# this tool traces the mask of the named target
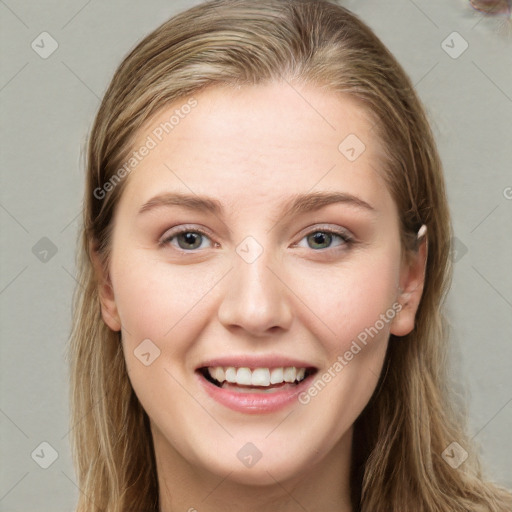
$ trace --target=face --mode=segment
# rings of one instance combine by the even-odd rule
[[[402,262],[398,212],[379,170],[379,145],[365,111],[352,99],[311,87],[274,84],[236,89],[212,88],[162,110],[140,133],[134,147],[139,154],[115,212],[108,285],[101,291],[103,318],[112,329],[120,330],[130,381],[151,422],[157,460],[166,458],[204,473],[226,476],[237,482],[264,484],[272,481],[269,474],[281,481],[305,474],[314,467],[333,466],[349,453],[352,425],[370,399],[381,371],[390,334],[403,335],[412,329],[417,302],[413,291],[418,289],[418,272]]]

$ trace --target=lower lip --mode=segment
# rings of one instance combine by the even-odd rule
[[[208,395],[222,405],[235,411],[250,414],[256,414],[271,413],[283,409],[291,404],[298,402],[298,395],[308,387],[311,375],[292,388],[281,391],[254,393],[237,392],[221,388],[213,384],[198,373],[198,378]]]

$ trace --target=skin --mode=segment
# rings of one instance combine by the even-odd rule
[[[378,170],[380,148],[364,110],[354,100],[312,87],[274,83],[235,89],[223,87],[210,88],[194,96],[198,104],[138,165],[129,176],[114,218],[109,274],[103,275],[100,293],[104,320],[112,330],[122,330],[123,347],[131,383],[151,421],[157,464],[162,512],[197,511],[350,511],[349,483],[352,425],[373,394],[382,368],[390,333],[401,336],[411,331],[423,287],[426,247],[424,242],[408,264],[402,255],[397,208]],[[353,340],[392,306],[400,302],[402,309],[307,405],[297,403],[272,413],[250,415],[228,409],[210,398],[200,386],[194,370],[206,359],[233,354],[284,355],[307,361],[322,375],[349,349]],[[347,203],[337,203],[298,215],[288,215],[284,205],[294,194],[329,191],[351,194],[371,205],[372,211]],[[176,206],[159,206],[139,214],[140,209],[150,198],[166,192],[206,195],[219,201],[224,210],[221,216]],[[176,237],[160,246],[175,225],[207,230],[197,249],[181,249]],[[139,148],[154,129],[187,101],[182,100],[164,109],[142,129],[134,146]],[[356,134],[367,149],[352,163],[337,148],[348,134]],[[336,236],[319,247],[308,235],[325,228],[348,230],[355,242],[349,245]],[[134,356],[134,350],[147,337],[162,351],[149,367]],[[263,254],[249,264],[235,250],[250,235],[263,247]],[[250,469],[240,462],[236,453],[250,441],[263,455]]]

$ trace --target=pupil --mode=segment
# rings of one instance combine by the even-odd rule
[[[190,232],[182,235],[182,239],[184,242],[185,247],[181,246],[184,244],[180,244],[180,247],[185,249],[196,248],[200,245],[200,235],[196,233],[190,233]],[[192,246],[194,247],[189,247]]]
[[[326,233],[321,232],[317,232],[313,234],[312,233],[311,237],[313,245],[326,245],[326,246],[330,245],[331,239],[331,235]]]

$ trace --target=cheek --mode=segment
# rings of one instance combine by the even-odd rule
[[[125,337],[130,344],[136,344],[146,337],[160,343],[165,339],[178,343],[174,348],[179,349],[179,339],[178,333],[185,331],[189,334],[200,327],[201,317],[200,313],[202,303],[220,280],[225,272],[219,265],[210,267],[205,271],[199,272],[193,265],[187,266],[171,265],[142,251],[132,253],[130,257],[112,259],[112,279],[118,311],[123,327]]]
[[[338,354],[347,350],[354,339],[376,324],[384,338],[389,333],[390,321],[394,316],[393,306],[397,296],[397,281],[399,274],[399,267],[394,258],[382,257],[360,262],[330,271],[326,277],[325,271],[309,272],[306,279],[301,282],[302,294],[307,304],[318,319],[329,352]],[[387,314],[389,318],[382,326],[381,315]]]
[[[397,312],[393,307],[397,294],[396,285],[399,268],[395,259],[381,257],[368,264],[359,261],[357,265],[332,273],[328,281],[329,286],[321,289],[317,286],[319,276],[309,274],[307,281],[302,281],[303,293],[309,297],[308,303],[321,322],[315,322],[318,326],[315,331],[316,338],[320,340],[327,356],[327,366],[323,368],[311,385],[302,395],[299,401],[310,409],[312,417],[322,417],[325,429],[324,436],[329,439],[337,439],[348,430],[367,404],[377,385],[386,353],[391,323]],[[311,320],[309,326],[313,330]]]
[[[318,268],[308,272],[302,272],[303,277],[300,282],[300,293],[307,307],[297,308],[296,312],[302,324],[314,334],[318,347],[325,355],[325,363],[306,390],[299,397],[302,416],[296,415],[295,421],[304,421],[305,428],[310,428],[311,420],[315,419],[315,434],[326,441],[322,445],[317,457],[325,456],[352,426],[369,401],[376,388],[385,358],[389,336],[389,330],[396,311],[392,307],[396,297],[396,285],[399,269],[397,252],[390,246],[388,251],[383,251],[374,257],[361,256],[328,271]]]

